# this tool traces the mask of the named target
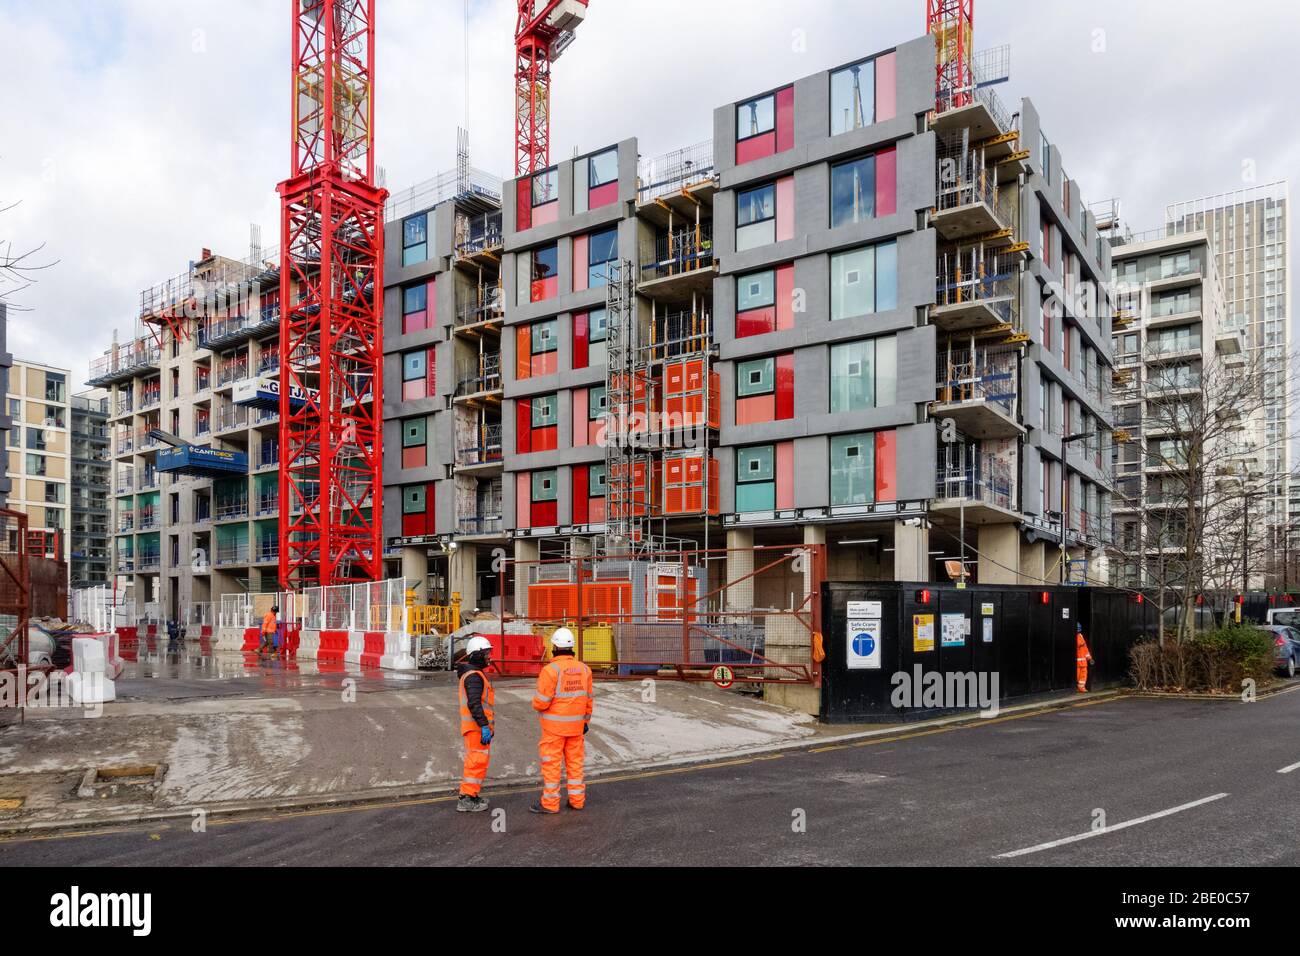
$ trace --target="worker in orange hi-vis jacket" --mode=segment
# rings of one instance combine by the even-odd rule
[[[561,764],[567,777],[568,806],[579,811],[585,806],[585,789],[583,775],[585,753],[584,736],[588,731],[593,709],[593,680],[591,668],[574,657],[575,636],[569,629],[561,627],[552,636],[553,659],[540,672],[532,705],[539,713],[541,728],[539,748],[543,781],[543,791],[539,802],[529,808],[534,813],[558,813],[560,808]]]
[[[489,802],[480,796],[490,763],[490,747],[495,731],[495,693],[485,669],[490,665],[491,642],[484,637],[477,635],[470,638],[466,646],[466,655],[459,668],[459,707],[460,729],[465,749],[462,780],[456,808],[457,812],[474,812],[486,810]]]
[[[1076,640],[1076,668],[1077,690],[1081,694],[1087,691],[1088,671],[1088,665],[1094,662],[1082,631],[1080,623],[1077,627]]]

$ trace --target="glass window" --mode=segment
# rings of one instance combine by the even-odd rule
[[[832,136],[845,132],[861,128],[874,123],[875,95],[875,64],[873,60],[866,60],[833,72],[830,77],[831,93],[831,112],[830,123]]]
[[[553,245],[536,248],[532,253],[532,274],[533,282],[553,277],[558,274],[558,247]]]
[[[403,220],[403,266],[410,265],[425,261],[427,257],[427,212]]]
[[[736,123],[737,141],[775,130],[775,94],[768,94],[737,105]]]
[[[531,327],[531,352],[535,355],[555,351],[558,347],[558,320],[551,319],[535,323]]]
[[[736,393],[739,398],[757,395],[769,394],[775,392],[775,361],[773,357],[769,357],[737,363]]]
[[[871,432],[857,434],[832,436],[830,444],[831,505],[868,504],[874,502],[874,436]]]
[[[598,497],[606,495],[606,476],[605,465],[603,464],[594,464],[589,467],[588,476],[588,493],[590,497]]]
[[[531,404],[531,423],[533,428],[552,426],[558,424],[558,403],[556,394],[534,397]]]
[[[835,254],[831,260],[831,318],[835,320],[897,308],[897,249],[895,241]]]
[[[606,386],[601,385],[597,386],[591,386],[588,392],[588,419],[592,421],[598,420],[605,415],[607,408],[607,391]]]
[[[875,215],[875,155],[832,166],[831,195],[831,224],[832,228],[869,219]]]
[[[427,287],[425,283],[405,288],[403,292],[403,314],[408,314],[425,310],[427,305]]]
[[[742,251],[774,242],[776,235],[776,187],[774,183],[754,189],[737,193],[737,226],[736,249]]]
[[[558,199],[558,170],[553,168],[534,175],[532,182],[532,203],[534,207],[541,206]]]
[[[557,500],[558,492],[557,471],[553,469],[549,470],[532,472],[531,480],[532,501],[536,502]]]
[[[833,346],[831,350],[831,412],[838,412],[889,406],[896,402],[896,339],[891,336],[872,340],[862,340]]]
[[[607,311],[603,308],[591,310],[588,317],[588,342],[604,342],[607,334]]]
[[[737,311],[741,312],[759,308],[772,307],[775,302],[775,273],[773,269],[737,277]]]
[[[403,381],[409,381],[421,378],[425,375],[427,366],[426,354],[424,350],[405,353],[403,357]]]
[[[617,149],[613,148],[589,158],[589,188],[596,188],[616,180],[618,176],[618,162]]]
[[[596,288],[607,285],[608,263],[617,258],[617,228],[612,228],[601,232],[590,234],[588,244],[588,288]]]

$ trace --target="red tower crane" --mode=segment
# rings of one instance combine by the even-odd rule
[[[974,0],[927,0],[927,33],[936,36],[936,102],[941,110],[968,106],[972,100],[975,87],[973,65],[973,16]]]
[[[572,41],[577,27],[585,17],[588,0],[518,0],[518,16],[516,34],[516,176],[527,175],[549,166],[550,100],[550,79],[551,65]]]
[[[374,0],[293,0],[293,134],[290,177],[277,187],[282,200],[280,298],[280,381],[279,578],[283,588],[381,578],[382,574],[383,216],[386,191],[374,185]]]

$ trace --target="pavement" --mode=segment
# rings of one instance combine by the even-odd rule
[[[23,723],[0,725],[0,830],[81,826],[189,814],[195,807],[214,813],[430,793],[454,789],[460,781],[462,758],[455,675],[445,672],[394,672],[338,666],[331,673],[285,661],[260,662],[255,654],[162,651],[142,651],[116,682],[117,700],[103,705],[102,716],[90,717],[77,708],[28,709]],[[594,774],[708,760],[826,737],[833,732],[811,717],[710,685],[660,681],[611,681],[598,683],[595,719],[588,739],[587,768]],[[490,778],[495,785],[538,781],[537,718],[530,705],[534,678],[495,678],[498,715]],[[133,774],[86,785],[87,770]]]
[[[993,719],[907,727],[854,740],[808,740],[805,746],[700,764],[617,773],[589,782],[587,809],[542,818],[526,812],[537,787],[488,786],[493,813],[457,814],[451,797],[396,799],[386,803],[294,810],[212,820],[200,829],[187,820],[77,832],[0,836],[0,865],[131,865],[135,864],[298,865],[540,865],[822,864],[1251,866],[1300,864],[1293,820],[1300,780],[1300,683],[1286,691],[1255,702],[1096,697],[1053,708],[1030,708]]]

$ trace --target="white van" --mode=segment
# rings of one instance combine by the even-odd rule
[[[1293,627],[1300,629],[1300,608],[1270,608],[1266,614],[1266,624],[1273,625],[1281,625]]]

